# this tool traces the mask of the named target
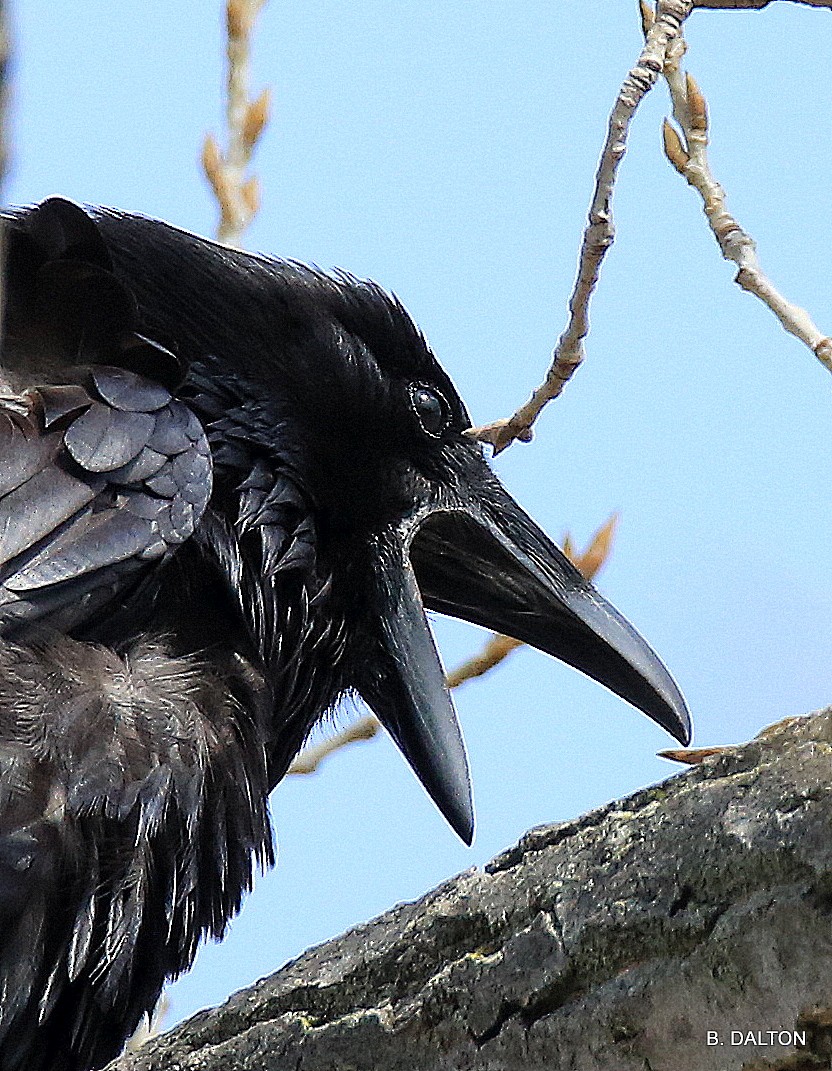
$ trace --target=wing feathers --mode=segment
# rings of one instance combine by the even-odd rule
[[[75,384],[65,385],[43,385],[38,388],[37,395],[40,402],[43,418],[44,426],[47,430],[56,422],[65,418],[81,412],[89,406],[90,401],[89,396],[82,386]]]
[[[56,448],[58,436],[39,434],[30,422],[21,419],[25,408],[14,399],[1,399],[0,404],[0,457],[4,458],[0,469],[0,495],[4,495],[26,481],[43,467]]]
[[[155,426],[155,418],[144,412],[120,412],[103,403],[92,402],[83,414],[78,417],[67,430],[64,439],[64,445],[76,462],[89,472],[97,473],[106,472],[119,468],[135,458],[138,453],[146,444]]]
[[[91,377],[100,396],[114,408],[121,411],[149,413],[167,406],[170,400],[170,393],[166,388],[126,369],[111,367],[95,367],[91,369]]]
[[[44,538],[93,500],[102,483],[81,480],[59,468],[51,466],[42,470],[0,499],[0,563],[9,562]]]
[[[81,622],[105,602],[128,593],[140,574],[192,536],[210,497],[212,482],[210,450],[201,425],[187,407],[159,386],[123,369],[100,366],[74,373],[81,382],[32,388],[17,398],[0,400],[0,447],[5,461],[0,479],[0,624],[34,619],[53,620],[63,627]]]
[[[66,581],[140,555],[153,542],[153,523],[124,511],[111,509],[78,517],[4,583],[9,591],[20,593]]]

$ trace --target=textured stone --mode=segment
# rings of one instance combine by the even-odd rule
[[[731,1031],[792,1031],[802,1009],[832,1004],[832,710],[783,723],[743,747],[731,749],[667,781],[567,823],[535,829],[481,871],[466,871],[428,894],[308,952],[267,979],[111,1065],[119,1071],[474,1071],[565,1069],[572,1071],[739,1071],[745,1066],[780,1066],[791,1048],[730,1045]],[[707,1031],[718,1031],[724,1045],[706,1045]]]

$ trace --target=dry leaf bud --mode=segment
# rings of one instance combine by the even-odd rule
[[[222,155],[216,140],[212,134],[208,134],[205,138],[202,151],[202,165],[206,175],[212,184],[216,184],[217,179],[222,170]]]
[[[611,518],[595,533],[587,549],[580,557],[576,564],[585,577],[591,580],[600,570],[609,556],[618,520],[617,515],[613,514]]]
[[[708,131],[708,118],[707,103],[693,76],[687,72],[686,77],[687,100],[690,117],[691,130],[702,131]]]
[[[240,189],[240,194],[243,202],[246,208],[252,217],[258,212],[260,206],[261,196],[261,192],[259,180],[255,177],[251,177]]]
[[[642,29],[645,38],[655,22],[655,13],[651,5],[644,0],[640,0],[639,4],[641,17]]]
[[[690,161],[690,157],[683,146],[681,139],[678,133],[668,120],[664,118],[662,129],[664,151],[669,161],[680,174],[685,175],[686,168]]]
[[[248,105],[243,125],[242,136],[245,146],[250,150],[254,147],[261,135],[269,118],[271,101],[271,91],[266,87],[256,99]]]
[[[228,0],[226,14],[228,39],[237,40],[247,37],[250,31],[253,19],[248,0]]]

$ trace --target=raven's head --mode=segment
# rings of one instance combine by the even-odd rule
[[[619,694],[685,743],[691,726],[683,697],[659,658],[627,621],[596,591],[500,484],[469,431],[470,421],[459,395],[403,307],[375,285],[344,275],[327,275],[302,266],[234,252],[156,222],[104,211],[94,219],[116,274],[138,300],[139,330],[176,353],[204,394],[215,392],[215,466],[239,470],[216,480],[216,486],[238,488],[252,457],[270,459],[290,473],[313,521],[317,568],[323,573],[347,628],[338,688],[359,693],[383,723],[448,821],[467,843],[472,839],[473,817],[466,751],[425,611],[426,607],[513,636],[574,666]],[[310,710],[307,730],[321,710]]]
[[[628,700],[684,742],[690,737],[690,721],[683,697],[659,658],[627,621],[592,586],[503,487],[485,459],[482,446],[469,436],[471,422],[460,396],[403,307],[375,285],[344,276],[304,276],[311,291],[304,344],[278,377],[289,386],[290,412],[302,415],[310,488],[318,505],[320,550],[341,561],[334,571],[349,579],[346,590],[362,621],[351,683],[383,723],[446,818],[467,843],[474,833],[471,794],[464,743],[424,609],[438,611],[517,638],[578,668]]]

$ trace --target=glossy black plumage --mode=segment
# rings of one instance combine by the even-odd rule
[[[374,709],[454,829],[470,841],[473,817],[465,751],[423,606],[517,634],[609,685],[683,740],[690,731],[684,701],[658,658],[632,628],[597,594],[505,492],[464,430],[470,425],[462,402],[403,307],[373,284],[233,251],[153,221],[53,200],[7,218],[7,305],[0,390],[0,1071],[81,1071],[113,1057],[165,982],[188,966],[203,934],[220,934],[251,883],[252,867],[272,861],[266,800],[317,719],[348,693],[359,693]]]

